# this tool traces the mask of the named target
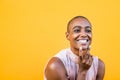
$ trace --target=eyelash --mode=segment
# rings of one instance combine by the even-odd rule
[[[81,31],[79,29],[75,29],[74,32],[77,33]]]
[[[92,31],[90,30],[86,30],[84,31],[90,33]]]
[[[76,33],[80,32],[80,29],[75,29],[74,32]],[[85,30],[85,32],[90,33],[92,31],[90,30]]]

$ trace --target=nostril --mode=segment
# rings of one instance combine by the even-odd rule
[[[84,34],[81,34],[81,37],[86,37],[88,35]]]
[[[87,43],[89,41],[87,38]]]

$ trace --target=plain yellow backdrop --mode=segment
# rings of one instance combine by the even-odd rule
[[[56,54],[56,53],[62,49],[69,47],[69,41],[66,40],[65,35],[67,23],[71,18],[78,15],[82,15],[86,17],[91,21],[93,28],[93,38],[91,50],[91,54],[99,56],[105,63],[106,67],[106,71],[104,80],[120,80],[120,26],[120,1],[118,0],[0,0],[0,80],[43,80],[43,75],[44,67],[47,62],[49,58]]]

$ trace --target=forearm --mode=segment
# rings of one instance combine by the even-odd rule
[[[86,78],[87,71],[78,71],[77,80],[85,80]]]

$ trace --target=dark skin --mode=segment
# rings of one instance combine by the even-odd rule
[[[77,77],[77,80],[85,80],[86,76],[86,74],[88,70],[92,64],[93,60],[93,56],[90,53],[90,49],[88,48],[91,43],[92,39],[92,34],[91,25],[89,21],[83,18],[77,18],[73,20],[69,25],[69,29],[66,33],[66,37],[70,42],[70,47],[72,51],[75,55],[79,56],[79,69]],[[56,58],[58,57],[53,57],[48,63],[45,70],[45,73],[47,80],[68,80],[67,76],[67,72],[63,64],[60,59]],[[103,80],[105,71],[105,66],[102,60],[99,59],[98,66],[98,72],[96,78],[96,80]],[[81,44],[77,43],[82,39],[82,40],[86,40],[88,41],[84,44]]]

